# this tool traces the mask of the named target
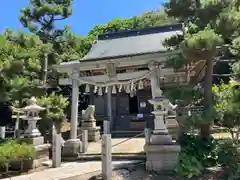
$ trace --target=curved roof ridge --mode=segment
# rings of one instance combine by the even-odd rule
[[[120,38],[135,36],[151,34],[165,32],[181,30],[182,28],[182,24],[174,24],[170,25],[160,26],[155,27],[141,28],[128,30],[124,30],[116,32],[111,33],[107,33],[99,35],[98,34],[97,40],[104,40]]]

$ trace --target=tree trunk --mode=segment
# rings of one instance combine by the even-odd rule
[[[62,123],[55,123],[54,126],[55,124],[56,133],[59,134],[61,133]]]
[[[206,67],[204,81],[204,101],[203,99],[204,105],[204,113],[207,114],[211,113],[213,104],[212,88],[212,84],[213,68],[213,57],[210,57],[206,62]],[[209,137],[210,135],[210,130],[211,120],[210,120],[206,123],[201,125],[201,135],[204,137]]]

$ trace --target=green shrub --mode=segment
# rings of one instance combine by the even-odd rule
[[[204,169],[204,168],[201,163],[196,157],[189,155],[185,153],[181,153],[179,159],[178,165],[176,166],[175,170],[177,174],[184,177],[191,178],[194,176],[197,176],[201,174]]]
[[[200,136],[185,134],[181,137],[181,138],[179,142],[181,146],[182,150],[180,154],[179,161],[175,169],[178,175],[183,176],[187,178],[190,178],[194,176],[198,176],[202,173],[204,169],[208,167],[215,166],[218,164],[218,142],[216,141],[212,138],[204,138]]]
[[[215,139],[211,137],[207,138],[200,137],[202,136],[184,134],[181,138],[179,142],[181,146],[183,152],[190,156],[194,156],[205,168],[214,166],[218,164],[218,141],[214,140]]]
[[[234,140],[223,140],[219,141],[219,148],[218,155],[219,165],[220,163],[224,170],[224,176],[228,179],[239,179],[240,177],[240,151],[239,144],[234,142],[232,141]]]
[[[12,139],[5,141],[4,143],[0,144],[0,158],[2,162],[11,160],[15,159],[19,159],[23,158],[30,159],[34,158],[36,153],[33,145],[24,143],[20,143],[16,140],[10,140]]]

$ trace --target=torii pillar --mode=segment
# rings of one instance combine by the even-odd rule
[[[76,69],[74,69],[72,73],[72,95],[71,114],[71,126],[70,139],[65,142],[63,150],[63,155],[66,156],[77,156],[82,150],[82,143],[78,137],[77,137],[78,119],[78,110],[79,92],[79,83],[77,79],[78,77],[79,79],[79,71]]]

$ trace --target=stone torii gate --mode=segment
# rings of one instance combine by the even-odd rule
[[[60,85],[72,85],[71,126],[71,138],[66,142],[65,147],[70,149],[68,151],[74,154],[77,153],[81,145],[81,141],[77,138],[78,118],[78,108],[79,86],[82,84],[90,85],[95,87],[94,93],[102,94],[102,88],[104,88],[107,95],[108,119],[111,124],[112,121],[112,95],[113,91],[120,90],[119,85],[123,85],[126,93],[131,93],[135,90],[136,92],[136,84],[145,79],[147,80],[146,86],[151,86],[152,94],[153,99],[157,96],[155,90],[160,88],[160,84],[165,85],[165,83],[170,84],[174,84],[178,83],[182,85],[187,84],[194,76],[194,69],[183,69],[180,71],[176,72],[171,68],[164,68],[164,64],[168,56],[176,55],[177,51],[170,51],[163,46],[164,40],[173,36],[174,35],[181,33],[181,25],[171,25],[162,27],[134,30],[116,33],[100,35],[97,40],[92,46],[92,48],[86,56],[79,61],[72,61],[53,66],[60,72],[65,73],[71,73],[70,77],[58,80]],[[148,82],[150,79],[150,85]]]

